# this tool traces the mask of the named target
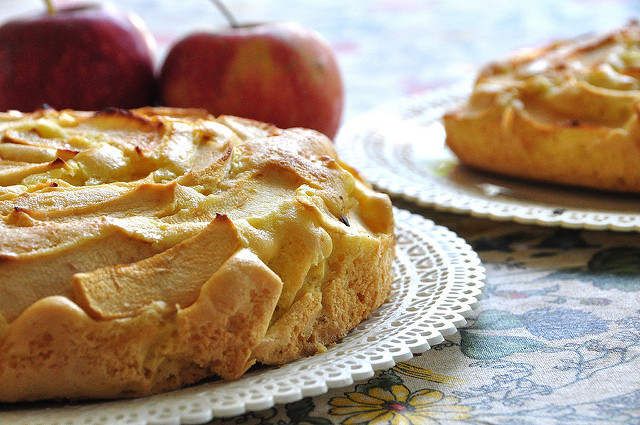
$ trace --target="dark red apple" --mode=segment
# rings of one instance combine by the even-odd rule
[[[333,50],[327,42],[315,31],[295,23],[266,23],[262,24],[223,28],[216,31],[195,33],[184,38],[171,48],[161,69],[160,84],[161,103],[168,106],[205,108],[214,115],[228,114],[269,122],[282,128],[305,127],[314,129],[324,133],[331,138],[335,137],[341,118],[344,98],[342,79]]]
[[[152,56],[153,40],[139,17],[116,10],[112,7],[98,4],[93,4],[66,8],[7,22],[0,27],[0,110],[16,109],[23,111],[31,111],[41,107],[45,103],[57,109],[68,108],[83,110],[95,110],[107,107],[132,108],[151,104],[154,99],[154,69]]]

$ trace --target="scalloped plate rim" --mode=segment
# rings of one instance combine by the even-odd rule
[[[76,425],[84,424],[87,417],[102,414],[104,421],[91,424],[170,425],[179,423],[202,424],[215,418],[233,416],[273,407],[277,404],[293,402],[308,396],[324,394],[330,389],[348,386],[357,380],[364,380],[374,375],[375,371],[389,368],[431,348],[432,344],[444,340],[443,332],[434,327],[430,336],[421,336],[414,347],[402,342],[403,347],[397,352],[388,352],[378,361],[369,360],[369,364],[347,373],[324,377],[323,385],[294,388],[290,391],[253,400],[245,400],[243,405],[236,404],[222,408],[208,403],[204,394],[216,387],[251,384],[252,380],[269,379],[257,374],[248,374],[236,381],[204,383],[168,393],[160,394],[141,399],[101,401],[65,406],[36,407],[18,411],[0,412],[0,421],[9,419],[12,423]],[[483,291],[486,272],[478,256],[466,242],[450,230],[418,215],[394,207],[398,235],[405,235],[410,230],[422,234],[422,243],[438,251],[452,261],[449,266],[457,270],[461,269],[465,271],[464,281],[448,279],[441,286],[448,290],[435,301],[448,300],[454,285],[463,285],[468,292],[459,303],[467,313],[477,305]],[[452,310],[434,313],[430,319],[435,320],[446,335],[456,332],[458,328],[466,323],[465,317]],[[172,398],[183,396],[203,405],[202,409],[190,412],[176,412],[176,406],[163,406],[163,402],[170,405]],[[172,411],[165,418],[148,414],[146,418],[140,418],[143,408],[133,408],[149,402],[147,409],[168,409]],[[321,354],[295,361],[280,368],[269,368],[264,372],[265,376],[271,371],[277,372],[315,358],[320,358]],[[129,405],[129,414],[134,413],[138,419],[122,422],[114,412],[126,412]],[[411,288],[416,290],[421,288],[412,277],[409,284],[392,289],[392,293]],[[367,332],[374,328],[376,318],[368,318],[356,328],[364,327]],[[401,254],[402,262],[398,267],[408,264],[415,267],[406,254]],[[389,335],[378,341],[378,346],[392,340],[396,335]],[[387,325],[391,318],[400,315],[394,312],[380,324]],[[327,354],[340,349],[341,342],[328,349]],[[464,262],[450,256],[449,251],[464,258]],[[355,338],[356,333],[348,335],[343,341]],[[21,422],[20,415],[29,416],[24,418],[27,422]],[[409,301],[399,298],[401,305]],[[414,314],[423,313],[419,308]],[[406,333],[408,329],[404,328],[400,331]],[[362,354],[357,352],[350,355]]]
[[[390,118],[410,129],[415,126],[415,137],[420,137],[418,127],[427,127],[439,120],[442,111],[464,98],[469,91],[472,81],[467,80],[422,94],[397,99],[382,105],[376,109],[359,114],[343,124],[336,138],[336,146],[341,158],[366,178],[377,189],[420,206],[446,212],[468,215],[498,221],[507,221],[544,226],[594,230],[610,230],[624,232],[640,231],[640,214],[616,212],[616,197],[611,198],[612,208],[608,210],[575,207],[568,205],[549,204],[542,201],[528,201],[507,196],[494,197],[485,195],[469,186],[434,175],[426,171],[422,174],[407,172],[404,176],[382,163],[363,146],[373,137],[380,138],[379,147],[393,149],[394,141],[384,137],[384,131],[380,131],[381,119]],[[583,196],[580,190],[571,192],[571,196],[580,201]],[[408,149],[416,151],[416,144],[406,143]],[[401,158],[395,156],[384,158],[388,161],[396,161]],[[554,189],[547,187],[546,192],[551,194]],[[560,214],[554,213],[559,209],[565,210]],[[503,181],[514,181],[504,176]]]

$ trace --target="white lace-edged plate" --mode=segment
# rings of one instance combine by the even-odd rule
[[[375,371],[389,368],[427,350],[464,325],[481,298],[485,275],[485,270],[476,254],[466,242],[451,231],[424,218],[404,210],[395,209],[396,218],[397,254],[393,266],[394,276],[393,289],[388,301],[338,343],[328,348],[327,352],[301,359],[280,367],[269,367],[250,371],[243,378],[230,382],[205,382],[180,390],[139,399],[74,403],[32,403],[0,405],[0,423],[39,425],[158,425],[203,424],[215,417],[231,416],[269,408],[275,404],[293,402],[304,397],[324,394],[331,388],[339,388],[373,376]]]
[[[341,158],[355,168],[378,189],[417,204],[448,212],[466,214],[491,219],[549,226],[597,230],[640,231],[640,195],[611,193],[558,186],[500,177],[473,171],[460,165],[455,156],[444,144],[445,132],[441,122],[442,115],[467,99],[471,85],[468,81],[414,97],[396,100],[350,120],[343,125],[335,141]]]

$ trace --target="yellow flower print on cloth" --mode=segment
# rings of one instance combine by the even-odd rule
[[[392,385],[389,390],[379,387],[374,387],[365,392],[354,392],[346,393],[346,397],[339,397],[331,399],[329,403],[333,408],[328,412],[333,415],[349,416],[340,423],[347,425],[364,424],[372,425],[379,424],[404,425],[433,424],[440,424],[447,421],[457,421],[469,418],[471,407],[458,405],[460,399],[450,396],[444,396],[442,392],[428,389],[420,390],[412,393],[405,385]]]

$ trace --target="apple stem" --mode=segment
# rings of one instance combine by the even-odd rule
[[[238,22],[236,20],[225,5],[219,0],[212,0],[215,5],[219,10],[225,17],[232,28],[238,28],[239,26]]]
[[[52,15],[56,14],[56,10],[52,2],[52,0],[45,0],[46,5],[48,13]]]

